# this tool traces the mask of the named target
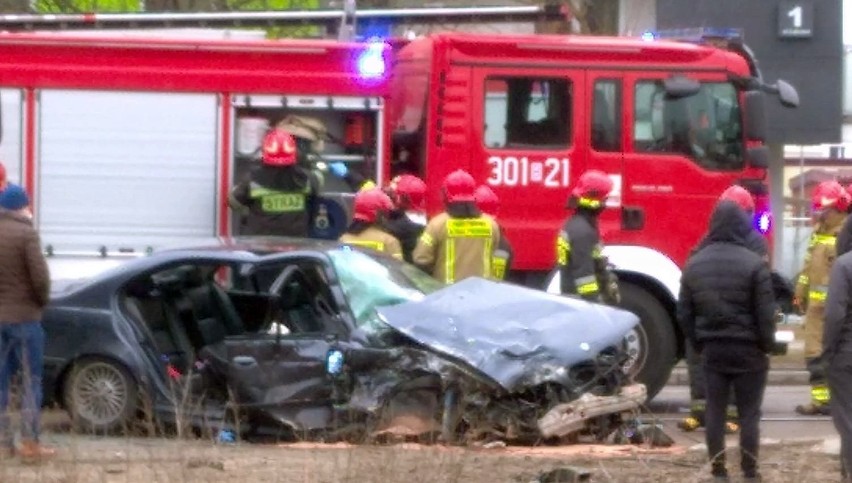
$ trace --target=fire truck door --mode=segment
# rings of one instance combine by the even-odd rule
[[[637,71],[625,73],[625,106],[627,133],[622,177],[622,205],[625,210],[629,208],[643,211],[644,226],[636,226],[624,231],[625,242],[634,242],[657,249],[679,263],[685,260],[689,251],[707,228],[707,221],[718,196],[740,176],[744,165],[741,114],[737,90],[723,72],[680,72],[675,74],[701,83],[697,93],[678,97],[666,94],[665,81],[674,75],[670,72]]]
[[[600,220],[600,229],[605,239],[610,239],[609,232],[616,233],[625,225],[640,224],[642,213],[635,210],[624,210],[621,201],[621,190],[624,136],[623,72],[591,70],[586,75],[586,87],[589,94],[584,108],[590,120],[587,132],[589,139],[581,145],[588,146],[587,168],[600,170],[608,174],[613,181],[614,189],[607,202],[607,208],[603,213]]]
[[[584,166],[576,164],[588,126],[588,117],[585,113],[585,76],[582,70],[536,68],[482,67],[473,69],[473,93],[471,159],[471,172],[478,179],[488,184],[502,200],[499,221],[510,242],[526,248],[517,251],[513,267],[520,270],[551,265],[555,262],[554,240],[559,227],[567,215],[565,208],[568,187]],[[529,216],[535,212],[534,223]]]

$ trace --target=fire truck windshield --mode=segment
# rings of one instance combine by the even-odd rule
[[[682,98],[667,98],[662,82],[655,80],[637,82],[635,90],[634,135],[634,148],[636,152],[667,153],[685,155],[705,169],[716,171],[729,171],[742,169],[745,163],[741,116],[737,90],[731,83],[721,82],[702,83],[698,94]]]

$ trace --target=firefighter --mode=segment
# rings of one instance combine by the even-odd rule
[[[425,208],[426,184],[419,178],[413,175],[405,174],[393,178],[386,189],[388,195],[394,203],[394,207],[387,216],[384,223],[385,229],[399,240],[402,246],[403,256],[406,262],[413,263],[412,253],[426,225]]]
[[[690,414],[679,423],[681,430],[692,431],[704,426],[704,416],[706,407],[705,392],[705,382],[702,359],[695,349],[687,343],[686,350],[687,365],[690,383]],[[753,220],[755,208],[754,200],[751,194],[743,187],[735,185],[726,189],[718,199],[717,204],[726,201],[732,201],[746,214],[749,220]],[[768,263],[768,246],[765,239],[755,230],[751,230],[743,242],[747,248]],[[729,405],[726,432],[733,433],[738,431],[737,414],[734,405]],[[710,243],[706,235],[691,252],[690,257],[698,252]]]
[[[830,272],[836,255],[836,238],[844,223],[850,199],[849,194],[837,181],[824,181],[815,188],[812,195],[813,216],[815,223],[801,272],[797,280],[794,303],[800,313],[804,313],[805,363],[810,376],[811,400],[809,404],[796,406],[796,412],[805,415],[829,414],[830,396],[822,360],[821,360],[824,311]]]
[[[292,135],[281,129],[274,129],[265,136],[262,147],[262,163],[250,173],[248,179],[234,186],[229,197],[229,206],[244,216],[244,225],[241,231],[242,235],[260,235],[308,237],[311,207],[314,198],[321,188],[323,180],[316,173],[297,164],[297,145]]]
[[[513,258],[513,250],[498,221],[498,226],[500,229],[500,244],[494,251],[492,259],[492,277],[496,280],[504,280],[507,272],[511,267],[511,262]],[[492,189],[486,185],[480,185],[475,192],[475,198],[476,204],[480,211],[491,216],[496,220],[499,212],[500,202],[498,197]]]
[[[398,239],[381,228],[380,220],[394,207],[391,199],[379,187],[360,191],[355,195],[353,211],[353,220],[345,233],[338,240],[344,243],[366,247],[390,255],[398,260],[403,258],[402,249]]]
[[[604,173],[597,170],[589,170],[581,175],[569,198],[567,207],[574,210],[573,214],[568,218],[559,233],[556,244],[557,264],[560,273],[561,293],[578,295],[584,299],[597,302],[618,303],[619,299],[617,282],[607,267],[607,259],[603,256],[598,227],[598,218],[605,206],[605,202],[613,187],[613,181]]]
[[[499,228],[493,218],[480,212],[475,203],[476,184],[473,177],[466,171],[459,169],[449,174],[443,182],[442,195],[446,210],[432,218],[428,223],[413,252],[413,260],[415,264],[441,281],[449,284],[474,276],[486,278],[491,277],[493,248],[500,244]]]

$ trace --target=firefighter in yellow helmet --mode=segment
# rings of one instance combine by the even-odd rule
[[[493,218],[482,214],[475,204],[475,196],[476,184],[474,178],[464,170],[459,169],[451,173],[445,178],[442,189],[445,206],[445,211],[435,216],[429,221],[414,250],[412,257],[415,264],[442,282],[453,283],[473,276],[491,278],[493,249],[500,244],[499,227]]]
[[[614,275],[608,270],[607,261],[603,254],[598,225],[598,217],[605,207],[605,202],[613,188],[613,181],[604,173],[597,170],[588,170],[581,175],[569,198],[568,207],[574,209],[574,213],[567,219],[558,236],[556,246],[557,264],[560,274],[560,291],[564,294],[575,294],[587,300],[615,304],[619,302],[618,286]]]
[[[384,253],[401,260],[403,256],[401,245],[398,239],[381,228],[380,219],[387,215],[389,211],[393,209],[393,204],[390,198],[380,188],[373,188],[358,192],[355,197],[353,211],[353,220],[345,233],[341,236],[339,241],[348,244],[366,247]]]
[[[500,230],[500,244],[495,248],[492,260],[492,277],[496,280],[504,280],[510,268],[513,257],[513,250],[508,240],[505,236],[501,225]],[[486,185],[480,185],[475,192],[475,198],[477,207],[484,213],[497,219],[500,205],[499,199],[492,189]]]
[[[813,191],[812,200],[813,215],[815,222],[814,228],[805,257],[804,265],[797,280],[795,292],[795,302],[800,312],[804,312],[805,362],[810,375],[811,399],[809,404],[796,406],[796,413],[807,415],[829,414],[830,395],[821,358],[825,304],[830,272],[836,256],[836,239],[845,221],[850,200],[849,195],[841,185],[835,181],[826,181],[819,184]]]

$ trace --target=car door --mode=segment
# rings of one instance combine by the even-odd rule
[[[291,331],[283,323],[268,332],[231,337],[226,340],[229,384],[233,391],[238,407],[261,410],[296,429],[307,430],[327,427],[331,419],[331,405],[332,383],[326,372],[326,358],[336,339],[320,324],[302,323],[299,331]],[[296,265],[285,266],[269,290],[278,297],[284,323],[288,311],[296,307],[301,308],[293,297],[282,294],[287,286],[304,282],[294,275],[299,269]]]

